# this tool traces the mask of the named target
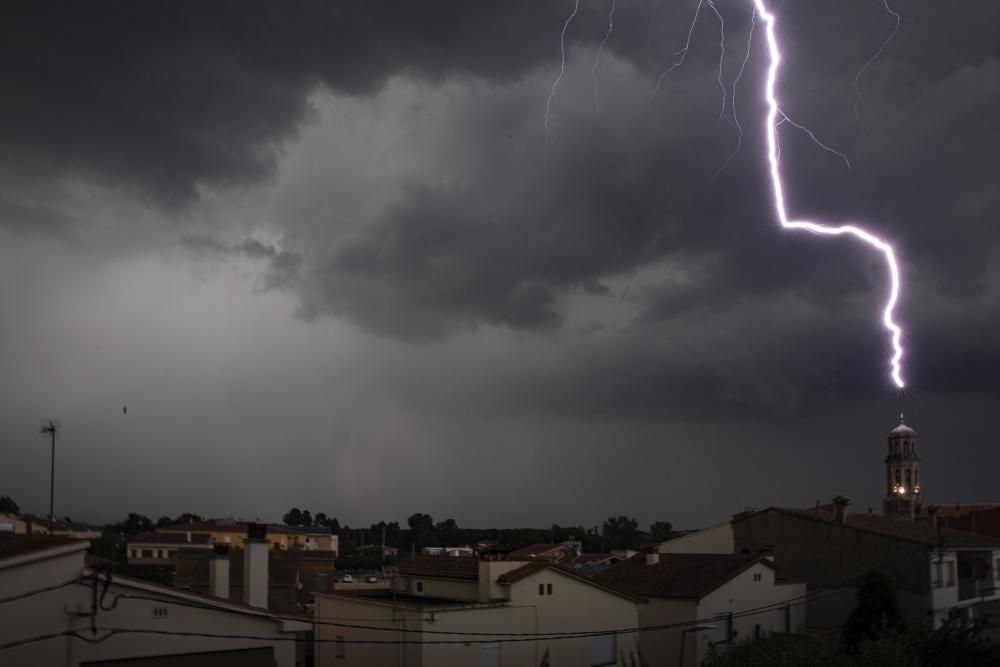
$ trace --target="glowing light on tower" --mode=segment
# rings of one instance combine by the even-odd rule
[[[902,367],[903,348],[901,343],[902,331],[894,319],[894,312],[900,293],[900,278],[898,265],[893,248],[888,242],[863,228],[852,224],[830,225],[807,220],[790,219],[787,213],[783,183],[781,175],[777,130],[778,125],[783,121],[793,122],[781,111],[775,90],[780,70],[781,56],[775,32],[775,16],[767,11],[764,0],[753,0],[756,12],[764,22],[770,63],[768,67],[764,93],[768,108],[766,124],[767,147],[774,206],[782,228],[804,230],[818,235],[835,236],[847,235],[859,239],[883,254],[890,275],[890,292],[883,310],[883,325],[889,331],[893,350],[889,363],[891,377],[897,387],[903,388]]]

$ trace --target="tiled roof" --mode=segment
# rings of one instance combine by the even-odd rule
[[[573,563],[579,565],[587,565],[601,563],[612,558],[620,558],[620,557],[610,553],[582,553],[574,559]]]
[[[478,580],[479,559],[474,557],[429,556],[408,558],[399,562],[397,567],[400,574],[410,576],[437,577],[455,579]]]
[[[773,568],[770,562],[757,556],[722,554],[660,554],[658,564],[646,564],[646,554],[639,554],[594,576],[594,582],[622,590],[637,596],[699,599],[719,587],[756,563],[762,563]]]
[[[497,582],[510,584],[521,580],[538,572],[549,568],[553,564],[546,561],[530,561],[519,567],[502,574],[497,578]]]
[[[513,560],[526,559],[543,556],[549,552],[560,548],[567,549],[572,549],[565,545],[556,543],[556,544],[537,543],[529,545],[511,552],[507,556],[508,560]]]
[[[66,536],[54,535],[5,535],[0,537],[0,560],[10,558],[72,544],[89,545],[88,541]]]
[[[186,533],[143,533],[132,536],[127,539],[127,544],[143,544],[196,545],[206,545],[210,543],[211,536],[207,534],[200,534],[192,533],[188,541]]]
[[[966,548],[1000,548],[1000,539],[977,535],[949,528],[937,528],[928,520],[914,520],[867,513],[848,513],[845,525],[850,528],[881,535],[893,539],[933,546],[939,545],[939,536],[945,547]],[[836,519],[834,513],[813,509],[803,509],[772,507],[772,510],[834,525]]]
[[[1000,503],[982,503],[978,504],[948,504],[934,505],[937,509],[937,516],[940,518],[947,518],[965,515],[972,512],[979,512],[1000,509]]]
[[[204,521],[177,524],[169,526],[158,528],[158,532],[198,531],[205,532],[232,532],[245,533],[250,522],[225,519],[209,519]],[[274,524],[267,524],[267,533],[294,534],[305,534],[305,529],[297,527]]]

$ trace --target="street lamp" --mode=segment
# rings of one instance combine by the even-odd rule
[[[59,420],[49,419],[43,419],[41,423],[40,432],[41,436],[48,436],[51,441],[50,492],[49,531],[53,535],[54,527],[54,470],[55,448],[55,441],[57,433],[61,430]]]
[[[683,629],[681,635],[681,645],[678,666],[683,667],[684,665],[684,652],[686,640],[686,634],[717,629],[717,625],[713,624],[699,624]]]

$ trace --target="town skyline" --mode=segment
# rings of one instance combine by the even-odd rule
[[[792,209],[826,218],[863,221],[893,240],[905,278],[897,316],[905,325],[907,392],[898,394],[887,375],[888,342],[878,318],[888,285],[882,261],[859,247],[780,230],[768,193],[760,86],[768,59],[758,38],[735,93],[744,148],[719,172],[736,144],[736,126],[720,118],[719,25],[708,11],[695,25],[685,63],[660,80],[686,37],[693,8],[682,3],[622,2],[596,68],[594,58],[609,25],[605,3],[584,3],[566,31],[564,76],[559,39],[573,2],[477,7],[446,1],[424,11],[373,3],[307,7],[285,14],[248,6],[244,25],[220,7],[48,12],[27,5],[10,11],[14,30],[2,47],[15,102],[0,109],[0,368],[1,490],[38,514],[48,506],[49,449],[36,432],[41,416],[61,419],[56,466],[56,513],[99,522],[118,520],[122,508],[154,516],[189,511],[254,518],[299,505],[365,523],[422,512],[468,525],[534,526],[536,519],[586,525],[613,514],[699,527],[749,506],[808,506],[844,493],[860,508],[881,506],[885,436],[902,410],[919,434],[926,502],[992,502],[1000,456],[990,418],[996,411],[1000,271],[997,217],[997,8],[985,3],[955,9],[930,0],[899,1],[900,28],[880,52],[895,23],[879,2],[851,0],[806,9],[792,2],[776,7],[788,59],[781,90],[787,112],[851,158],[851,169],[791,127],[780,128]],[[727,101],[745,53],[752,2],[717,0],[728,37],[722,72]]]

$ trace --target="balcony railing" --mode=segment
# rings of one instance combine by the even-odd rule
[[[995,583],[991,580],[968,580],[959,582],[958,593],[959,600],[964,600],[974,598],[993,596],[996,592],[996,588]]]

